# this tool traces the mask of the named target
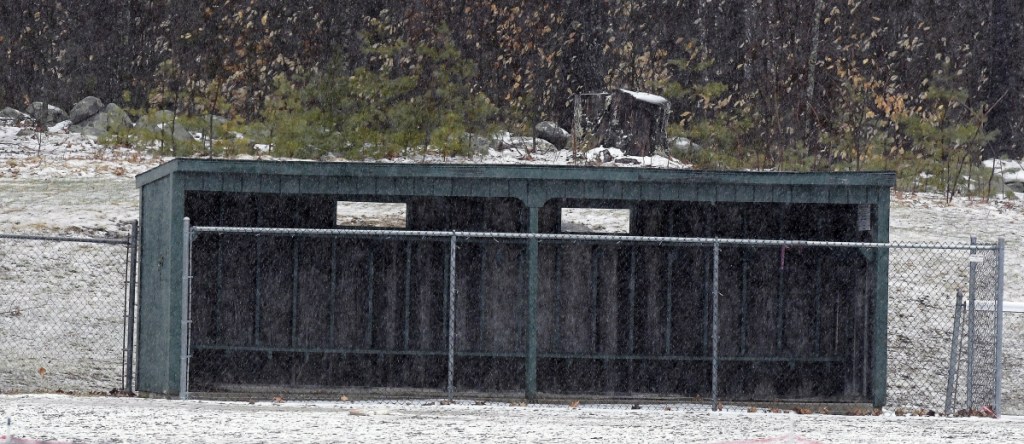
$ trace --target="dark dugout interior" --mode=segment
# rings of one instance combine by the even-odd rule
[[[191,391],[247,391],[265,385],[328,390],[356,387],[390,390],[443,390],[447,383],[448,267],[450,239],[433,237],[361,236],[323,237],[203,233],[193,241]],[[636,243],[617,240],[542,240],[539,245],[538,338],[537,385],[541,394],[710,397],[711,388],[712,316],[712,248],[708,245]],[[871,249],[721,245],[719,264],[719,394],[724,400],[784,400],[870,402],[876,267]],[[525,240],[460,238],[457,246],[455,324],[455,384],[457,391],[519,394],[525,387],[527,336],[527,250]],[[628,235],[745,239],[872,241],[870,231],[859,231],[857,205],[553,200],[540,209],[540,233],[559,233],[561,208],[618,208],[631,210]],[[376,196],[294,195],[187,191],[184,210],[194,226],[337,228],[336,222],[336,201],[377,201]],[[406,230],[502,232],[528,232],[528,209],[518,200],[510,198],[407,197],[389,201],[406,203]]]

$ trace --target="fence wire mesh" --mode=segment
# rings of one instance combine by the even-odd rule
[[[936,244],[935,248],[892,249],[890,253],[889,312],[888,344],[889,352],[889,405],[911,412],[921,410],[964,415],[994,409],[996,316],[992,303],[997,299],[997,251],[990,245],[975,251]]]
[[[996,299],[996,250],[992,246],[928,245],[886,246],[852,243],[663,238],[609,236],[198,227],[191,232],[190,261],[188,392],[218,394],[268,392],[317,397],[520,399],[575,402],[669,403],[674,409],[743,409],[762,404],[874,403],[886,389],[888,406],[912,413],[945,412],[966,414],[994,404],[995,311],[978,308]],[[887,343],[877,343],[886,331],[878,316],[887,308]]]
[[[1024,313],[1017,311],[1004,314],[1004,340],[1002,349],[1003,353],[1002,396],[1002,414],[1011,415],[1024,415]]]
[[[126,274],[129,262],[129,239],[66,238],[0,234],[0,339],[0,392],[87,392],[119,390],[124,387],[126,350],[131,348],[125,343]]]

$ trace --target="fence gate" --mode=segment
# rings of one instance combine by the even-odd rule
[[[131,234],[128,238],[87,238],[0,234],[0,336],[4,345],[0,348],[0,393],[31,392],[103,392],[131,389],[134,324],[134,273],[137,224],[133,223]]]

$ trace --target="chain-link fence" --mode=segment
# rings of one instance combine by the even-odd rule
[[[996,372],[997,340],[1000,334],[995,302],[1001,298],[1001,249],[999,245],[959,245],[937,244],[933,246],[922,245],[917,248],[894,248],[890,250],[889,325],[889,404],[909,412],[922,410],[950,415],[992,414],[996,411],[998,383]]]
[[[1002,345],[1003,361],[1001,403],[1002,413],[1008,415],[1024,415],[1024,302],[1006,302],[1007,307],[1004,312],[1003,336],[1004,340]]]
[[[1000,300],[998,245],[889,244],[553,234],[196,227],[187,229],[187,311],[182,393],[216,394],[264,391],[336,396],[479,398],[653,402],[670,402],[683,409],[738,408],[764,403],[813,404],[822,403],[885,404],[909,412],[964,413],[996,407],[996,311],[978,309],[980,302]]]
[[[88,392],[121,390],[130,385],[132,345],[128,339],[132,333],[127,302],[134,294],[127,282],[135,277],[129,274],[132,263],[132,238],[100,239],[0,234],[0,339],[0,392]]]

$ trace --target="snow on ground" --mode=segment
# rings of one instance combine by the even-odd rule
[[[1024,419],[1008,418],[997,421],[978,419],[897,418],[890,412],[878,418],[756,413],[685,413],[652,406],[641,409],[546,406],[514,407],[503,405],[424,406],[421,402],[390,404],[318,403],[288,402],[281,404],[151,400],[123,398],[0,394],[0,421],[11,416],[15,437],[101,442],[297,441],[301,442],[486,440],[491,441],[576,441],[592,438],[621,441],[720,441],[783,437],[779,442],[799,442],[798,436],[825,442],[887,442],[1024,441]],[[0,127],[0,233],[33,233],[106,237],[127,234],[129,221],[138,217],[138,196],[132,177],[167,160],[131,150],[104,148],[88,137],[66,133],[58,127],[48,133],[18,136],[18,128]],[[960,198],[947,205],[939,194],[894,194],[891,213],[891,240],[907,242],[964,242],[974,234],[984,243],[1006,238],[1006,300],[1024,301],[1024,285],[1021,274],[1024,263],[1024,205],[1015,200],[984,201]],[[58,340],[44,335],[22,335],[46,351],[33,361],[31,356],[18,358],[18,371],[0,375],[0,389],[16,383],[22,391],[109,390],[120,382],[120,365],[114,361],[80,362],[82,357],[47,346]],[[501,164],[575,164],[588,161],[586,156],[559,151],[529,155],[511,149],[468,158],[447,159],[435,154],[394,159],[389,162],[451,162]],[[1006,406],[1024,406],[1024,314],[1007,317]],[[91,334],[110,335],[117,341],[91,341],[115,354],[120,349],[120,310],[112,310],[104,315],[90,315],[77,324],[97,331],[73,330],[68,343],[79,343]],[[385,224],[402,214],[398,209],[368,208],[357,204],[349,209],[352,224],[373,220]],[[584,218],[590,229],[615,231],[623,225],[621,212],[568,214],[569,218]],[[44,277],[25,272],[21,263],[0,254],[0,273],[14,270],[22,283],[45,281]],[[77,278],[61,277],[86,291],[96,286],[85,270],[68,270]],[[633,166],[657,165],[686,167],[674,160],[656,157],[638,160]],[[82,300],[44,299],[48,303],[65,303],[72,314],[80,310]],[[387,414],[367,416],[349,415],[351,407]],[[42,255],[59,260],[65,253],[40,249]],[[33,321],[23,317],[17,331],[31,330]],[[122,294],[115,294],[107,304],[120,305]],[[47,265],[43,274],[59,269],[59,265]],[[36,375],[37,367],[46,367],[46,375]],[[66,288],[49,294],[77,293]],[[7,340],[17,335],[0,333]],[[8,366],[16,360],[7,355]]]
[[[982,418],[947,418],[876,416],[800,415],[789,413],[682,412],[659,405],[647,405],[635,410],[627,406],[581,406],[577,410],[564,405],[512,406],[504,403],[443,405],[435,401],[393,403],[339,402],[239,402],[183,401],[98,397],[74,397],[55,395],[0,395],[0,419],[12,417],[11,434],[18,437],[81,442],[190,442],[373,442],[724,442],[923,443],[1024,442],[1024,418],[1008,417],[998,420]]]

